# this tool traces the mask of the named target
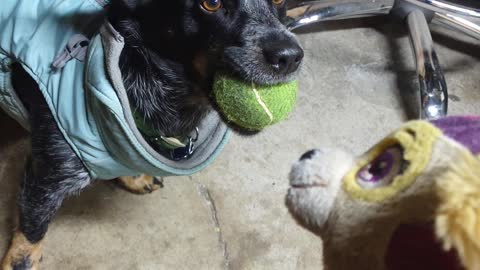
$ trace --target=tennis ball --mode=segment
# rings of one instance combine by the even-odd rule
[[[297,93],[297,81],[292,81],[287,83],[272,85],[257,85],[253,83],[242,82],[225,75],[217,75],[215,79],[213,89],[215,100],[222,113],[226,119],[244,128],[252,130],[260,130],[269,125],[271,125],[285,119],[294,107]]]

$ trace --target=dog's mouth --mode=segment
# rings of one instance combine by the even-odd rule
[[[258,84],[253,81],[249,81],[237,73],[221,71],[214,76],[212,86],[212,90],[209,96],[212,107],[218,112],[224,122],[234,131],[240,135],[249,136],[256,135],[265,128],[286,119],[295,106],[298,86],[296,81],[284,83],[268,84]]]
[[[294,81],[297,75],[303,59],[304,53],[294,36],[279,24],[273,27],[264,25],[257,29],[249,28],[243,29],[238,38],[226,44],[222,42],[214,43],[207,54],[215,58],[206,78],[212,87],[209,95],[212,107],[220,114],[224,121],[232,130],[241,135],[249,136],[257,134],[266,127],[285,119],[294,106],[297,92],[297,85]]]

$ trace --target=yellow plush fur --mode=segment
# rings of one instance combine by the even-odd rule
[[[427,165],[431,156],[433,144],[441,135],[441,131],[428,122],[420,121],[411,121],[389,136],[384,139],[367,152],[363,158],[360,158],[355,167],[348,172],[344,178],[343,187],[345,191],[355,198],[370,202],[381,202],[393,197],[399,192],[409,187],[415,180],[418,175],[421,174]],[[403,174],[396,177],[390,185],[374,189],[365,189],[359,186],[357,182],[357,175],[360,170],[374,159],[387,148],[396,144],[400,145],[404,151],[404,159],[410,163],[407,169]]]
[[[456,249],[463,264],[468,270],[480,270],[480,160],[465,149],[462,155],[462,159],[451,166],[453,167],[438,179],[436,179],[436,188],[440,201],[440,205],[436,217],[435,223],[437,236],[443,241],[445,249]]]

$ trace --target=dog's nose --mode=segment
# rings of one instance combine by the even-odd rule
[[[287,40],[282,40],[278,41],[273,41],[266,44],[263,50],[264,55],[266,60],[268,64],[272,66],[276,72],[283,74],[288,74],[293,72],[297,70],[303,58],[304,53],[301,47],[293,41]]]

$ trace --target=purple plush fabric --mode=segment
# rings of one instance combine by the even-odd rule
[[[480,116],[450,116],[447,117],[431,121],[432,124],[443,131],[444,135],[458,142],[468,148],[472,153],[476,154],[480,153]]]

